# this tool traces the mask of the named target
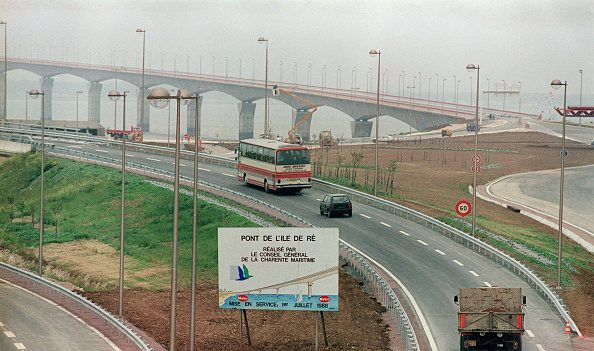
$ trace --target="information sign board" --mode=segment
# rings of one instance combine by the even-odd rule
[[[327,311],[338,311],[338,237],[338,229],[334,228],[218,228],[219,308],[276,310]]]

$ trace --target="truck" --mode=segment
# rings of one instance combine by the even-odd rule
[[[140,127],[131,126],[130,130],[107,129],[106,134],[110,136],[112,139],[117,140],[125,139],[129,141],[138,142],[143,142],[143,135],[142,131]]]
[[[522,288],[488,287],[477,287],[475,288],[459,288],[459,295],[454,297],[454,302],[459,306],[458,315],[458,328],[460,339],[460,351],[476,351],[480,350],[491,351],[507,350],[522,351],[522,336],[524,332],[524,307],[526,303],[526,297],[522,295]]]
[[[320,147],[329,146],[334,146],[336,145],[336,141],[334,140],[332,136],[331,131],[320,131],[319,136],[319,145]]]
[[[476,131],[480,131],[480,126],[475,123],[475,121],[468,121],[466,125],[466,130],[472,132]]]
[[[447,128],[445,128],[441,130],[441,136],[444,137],[446,136],[451,137],[453,133],[451,129]]]

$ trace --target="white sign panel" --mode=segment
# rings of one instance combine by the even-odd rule
[[[218,228],[219,308],[282,310],[338,311],[338,242],[339,236],[337,228]]]

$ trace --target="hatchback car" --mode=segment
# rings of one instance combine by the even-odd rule
[[[320,215],[326,215],[330,218],[334,215],[342,215],[346,214],[348,217],[352,217],[352,203],[350,199],[347,195],[343,194],[327,194],[324,198],[320,203]]]

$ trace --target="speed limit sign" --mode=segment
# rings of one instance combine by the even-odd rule
[[[472,163],[475,164],[480,164],[480,156],[478,155],[474,156],[472,158]]]
[[[459,201],[458,201],[455,207],[457,214],[464,217],[470,214],[472,208],[470,202],[466,200],[461,200]]]

